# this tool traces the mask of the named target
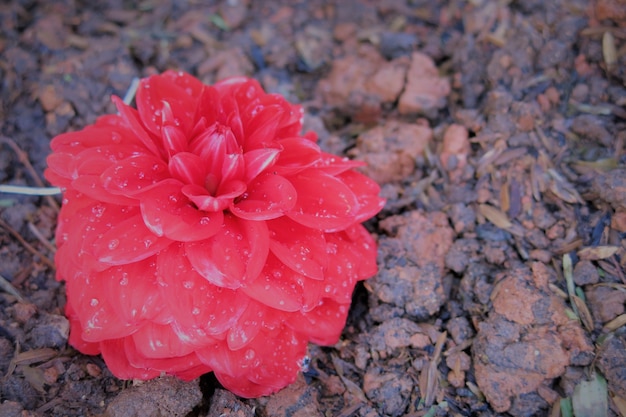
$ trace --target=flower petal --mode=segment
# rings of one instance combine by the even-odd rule
[[[368,177],[360,173],[353,170],[349,170],[337,175],[337,178],[344,182],[356,195],[360,205],[358,213],[356,216],[356,222],[360,223],[375,216],[384,207],[386,200],[378,196],[380,189],[379,185],[374,181]]]
[[[229,350],[238,350],[249,344],[261,330],[264,322],[268,313],[269,308],[262,304],[252,299],[249,303],[247,308],[237,322],[228,332],[226,340]]]
[[[245,181],[249,182],[254,178],[271,166],[273,166],[278,156],[281,152],[281,149],[269,148],[264,148],[260,149],[257,149],[247,152],[243,155],[245,162]]]
[[[339,179],[317,170],[307,170],[289,179],[297,191],[297,201],[294,207],[286,215],[295,221],[309,227],[320,229],[330,232],[344,229],[354,223],[359,207],[359,203],[355,195],[350,188]]]
[[[96,239],[93,244],[93,253],[101,264],[118,265],[125,264],[139,261],[148,258],[171,244],[171,240],[164,238],[155,236],[146,226],[138,214],[124,220],[112,223],[108,231]]]
[[[247,306],[247,298],[236,291],[215,286],[198,274],[186,258],[184,244],[175,244],[166,250],[161,252],[157,260],[157,271],[161,294],[165,300],[174,320],[183,332],[186,328],[195,329],[201,329],[210,335],[218,335],[224,333],[234,325]]]
[[[163,156],[160,151],[153,137],[148,132],[140,120],[138,112],[134,109],[127,105],[117,96],[113,96],[112,100],[116,106],[121,117],[126,123],[128,127],[132,132],[151,153],[156,156]]]
[[[193,347],[182,342],[178,336],[172,329],[170,325],[162,325],[146,322],[139,330],[132,334],[132,338],[135,346],[139,354],[147,358],[158,359],[163,359],[179,357],[187,355],[193,352]]]
[[[285,138],[277,142],[283,149],[277,162],[274,168],[278,174],[288,176],[293,175],[315,164],[320,160],[321,154],[320,148],[316,143],[301,137]]]
[[[300,310],[303,305],[302,296],[297,280],[305,278],[297,274],[277,259],[274,255],[270,254],[267,259],[265,266],[259,277],[242,287],[242,291],[251,298],[260,302],[270,307],[283,311],[291,312]]]
[[[177,179],[185,184],[194,184],[199,186],[203,186],[206,172],[202,159],[198,156],[192,153],[186,152],[180,152],[171,157],[168,164],[169,171],[173,178]]]
[[[109,370],[118,378],[126,380],[131,379],[138,379],[147,380],[155,378],[159,376],[161,371],[153,368],[137,367],[133,366],[129,361],[126,352],[125,341],[124,337],[119,339],[112,339],[101,342],[101,352]]]
[[[281,176],[275,175],[271,173],[265,173],[258,177],[249,184],[246,192],[236,201],[231,205],[230,209],[233,214],[244,219],[253,220],[267,220],[279,217],[293,208],[296,201],[296,192],[290,181]]]
[[[136,348],[138,344],[132,336],[124,338],[124,353],[130,366],[139,370],[143,370],[147,371],[156,370],[161,374],[165,373],[176,376],[184,380],[191,380],[197,378],[203,374],[212,371],[208,366],[202,363],[194,352],[181,356],[175,356],[164,358],[152,358],[146,356]]]
[[[151,155],[138,155],[120,161],[109,166],[100,176],[104,189],[113,194],[127,196],[135,196],[138,192],[163,180],[169,176],[167,166],[161,159]]]
[[[255,279],[261,272],[269,251],[269,237],[267,226],[261,222],[255,222],[239,219],[231,215],[226,215],[220,232],[206,240],[185,244],[185,252],[193,268],[208,281],[216,286],[234,289],[238,288],[246,282]]]
[[[329,299],[324,299],[323,303],[313,310],[305,313],[298,313],[291,315],[286,325],[312,342],[320,345],[331,346],[337,342],[345,325],[346,320],[349,309],[349,303],[342,304]]]
[[[98,342],[107,339],[122,337],[132,333],[137,327],[120,320],[113,305],[109,301],[104,290],[107,283],[98,276],[93,276],[82,274],[73,280],[66,283],[67,298],[74,300],[73,307],[77,317],[80,321],[82,330],[81,339],[87,342]]]
[[[326,153],[322,153],[321,158],[315,165],[316,168],[330,175],[335,176],[341,173],[351,169],[361,167],[366,165],[366,163],[362,161],[355,160],[351,160],[345,157],[338,157],[338,156]]]
[[[147,227],[157,236],[164,236],[170,239],[180,241],[192,241],[206,239],[219,231],[223,221],[223,212],[203,212],[192,207],[189,200],[181,191],[182,183],[173,179],[168,179],[156,184],[150,188],[141,192],[139,196],[142,216]]]
[[[257,338],[249,345],[247,349],[242,349],[247,356],[251,356],[248,349],[255,353],[254,357],[262,358],[259,368],[247,375],[248,379],[260,385],[277,388],[281,388],[295,381],[303,359],[306,354],[307,340],[303,338],[291,329],[285,326],[281,326],[277,333],[275,332],[271,335],[263,335]],[[267,343],[266,340],[272,340],[272,343]],[[219,380],[219,375],[216,374]]]
[[[71,182],[71,187],[76,191],[83,193],[88,197],[96,201],[100,201],[104,203],[108,203],[121,205],[134,206],[138,205],[138,201],[122,195],[116,195],[109,192],[105,188],[99,175],[82,175]]]
[[[107,281],[106,291],[107,297],[115,308],[121,322],[137,325],[148,320],[153,320],[160,314],[164,307],[164,303],[159,292],[156,276],[156,268],[153,257],[143,261],[112,267],[100,273],[101,278]]]
[[[270,248],[273,254],[282,262],[295,271],[308,277],[318,280],[324,279],[324,271],[328,262],[326,243],[323,232],[306,227],[286,217],[283,217],[268,221],[268,225],[270,232]]]
[[[192,128],[199,95],[203,87],[189,75],[182,72],[178,73],[169,71],[163,74],[152,76],[142,80],[136,94],[136,103],[141,120],[148,130],[157,136],[161,136],[161,127],[165,124],[162,118],[162,111],[164,101],[171,109],[171,113],[181,125],[183,132],[190,132]],[[165,122],[175,122],[167,120]]]
[[[350,303],[352,298],[352,292],[357,281],[365,279],[375,275],[377,271],[376,258],[377,249],[373,238],[362,225],[357,224],[344,231],[326,235],[329,252],[333,254],[326,271],[326,277],[328,286],[325,290],[325,296],[331,298],[340,303]]]

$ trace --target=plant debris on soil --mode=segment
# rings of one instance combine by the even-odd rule
[[[171,69],[184,70],[208,83],[233,75],[253,76],[267,89],[305,106],[307,130],[317,131],[324,150],[368,162],[365,172],[380,183],[388,202],[381,215],[365,224],[379,242],[379,274],[357,288],[347,326],[339,342],[333,347],[309,346],[310,364],[294,384],[270,397],[244,401],[223,390],[210,374],[187,384],[169,376],[141,383],[115,379],[100,357],[83,356],[67,345],[69,326],[63,315],[65,286],[55,280],[53,239],[59,198],[0,193],[0,416],[308,416],[569,416],[626,416],[626,34],[626,3],[622,0],[501,1],[497,0],[331,0],[254,2],[250,0],[195,1],[145,0],[133,7],[126,1],[19,0],[0,4],[0,184],[39,187],[52,136],[83,127],[101,115],[115,112],[110,95],[124,96],[135,79]]]

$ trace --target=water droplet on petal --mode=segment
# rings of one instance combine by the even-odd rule
[[[96,307],[99,303],[99,300],[95,298],[94,298],[90,300],[90,304],[92,307]]]
[[[200,224],[203,225],[208,225],[210,221],[210,218],[208,217],[202,217],[200,220]]]
[[[112,250],[116,249],[119,245],[119,240],[117,239],[113,239],[108,243],[108,247],[111,251]]]
[[[200,313],[200,309],[197,307],[196,307],[192,310],[192,314],[195,315],[199,315]]]

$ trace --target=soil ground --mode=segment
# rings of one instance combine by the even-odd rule
[[[358,287],[347,326],[336,347],[310,347],[310,367],[295,384],[270,397],[243,401],[222,390],[210,374],[188,384],[166,377],[141,384],[114,379],[100,357],[83,356],[67,346],[63,283],[55,282],[53,236],[59,199],[0,193],[0,274],[5,282],[0,293],[0,415],[5,416],[438,416],[560,416],[573,407],[577,415],[626,415],[626,176],[624,146],[626,139],[626,3],[622,0],[499,1],[495,0],[421,0],[203,1],[144,0],[133,9],[127,1],[20,0],[0,3],[0,184],[38,186],[52,136],[90,124],[100,115],[114,112],[110,94],[124,96],[133,79],[170,69],[186,70],[207,83],[241,73],[258,79],[268,91],[280,93],[306,108],[306,128],[318,132],[323,149],[369,162],[365,171],[379,182],[389,203],[380,215],[366,224],[379,241],[379,274]]]

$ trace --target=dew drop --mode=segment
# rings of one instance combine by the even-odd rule
[[[331,287],[330,285],[326,285],[324,289],[324,290],[326,293],[330,293],[331,291]]]
[[[119,240],[117,239],[113,239],[108,243],[108,247],[111,251],[112,250],[116,249],[119,245]]]
[[[208,217],[202,217],[200,220],[200,224],[205,226],[209,224],[210,222],[210,218]]]
[[[93,307],[95,307],[99,304],[99,300],[95,298],[92,298],[90,301],[90,305]]]
[[[192,281],[184,281],[183,284],[184,288],[189,289],[193,288],[194,284]]]
[[[92,213],[96,218],[100,218],[104,213],[105,211],[105,207],[99,204],[93,207],[92,208]]]
[[[249,361],[255,358],[256,353],[255,352],[253,349],[248,349],[245,353],[244,358]]]
[[[192,314],[195,315],[199,315],[200,313],[200,309],[197,307],[196,307],[192,310]]]
[[[120,143],[121,141],[121,135],[117,132],[112,132],[112,136],[111,138],[112,142],[116,143]]]

